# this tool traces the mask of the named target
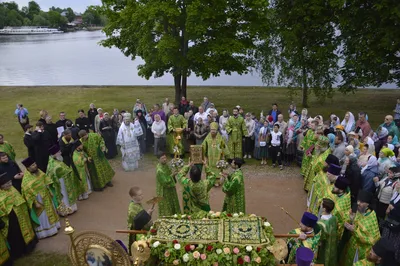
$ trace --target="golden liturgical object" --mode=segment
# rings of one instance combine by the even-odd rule
[[[134,265],[139,265],[142,263],[147,261],[150,257],[151,253],[150,249],[147,244],[146,241],[142,240],[138,241],[135,241],[132,245],[131,247],[132,255],[134,259]]]
[[[286,241],[283,239],[276,239],[276,240],[273,246],[268,248],[268,249],[274,256],[279,262],[285,259],[288,255],[288,249]]]
[[[174,150],[174,158],[177,159],[178,159],[180,154],[179,153],[179,145],[182,138],[183,129],[181,128],[176,128],[174,134],[174,145],[175,143]]]

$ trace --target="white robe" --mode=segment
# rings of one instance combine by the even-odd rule
[[[73,213],[77,211],[78,209],[77,205],[76,203],[72,205],[69,203],[69,199],[67,190],[65,184],[64,178],[59,178],[61,188],[62,200],[62,201],[65,205],[67,207],[71,209],[68,213],[68,215]]]
[[[138,162],[140,158],[140,149],[139,144],[137,140],[137,136],[143,135],[143,132],[140,124],[135,122],[135,124],[130,123],[130,125],[126,126],[125,123],[122,124],[119,130],[117,138],[117,145],[120,145],[121,149],[122,159],[122,166],[125,171],[130,171],[134,170],[138,168]]]
[[[60,222],[56,222],[55,224],[50,224],[49,219],[47,215],[46,210],[43,210],[41,214],[38,218],[40,223],[40,227],[35,228],[36,236],[37,234],[38,239],[41,239],[49,237],[57,234],[60,227]],[[43,200],[40,194],[36,195],[36,199],[39,203],[43,204]]]

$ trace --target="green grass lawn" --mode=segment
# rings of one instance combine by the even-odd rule
[[[71,266],[71,263],[67,255],[62,254],[50,253],[42,253],[38,251],[36,251],[28,256],[15,261],[14,265],[17,266],[67,266]]]
[[[149,109],[154,103],[162,103],[166,97],[174,100],[174,89],[170,87],[135,87],[0,87],[0,132],[16,149],[17,157],[21,159],[27,155],[26,149],[22,141],[23,132],[14,115],[15,105],[20,102],[29,110],[31,125],[35,124],[39,117],[39,110],[44,109],[52,115],[54,124],[58,119],[58,113],[62,111],[66,112],[69,119],[75,120],[78,109],[88,110],[90,103],[95,103],[96,107],[100,107],[111,113],[114,107],[120,110],[128,110],[132,113],[132,108],[137,98],[141,99]],[[292,100],[299,105],[301,100],[300,92],[291,98],[287,89],[283,88],[249,87],[189,87],[188,92],[188,99],[193,100],[197,106],[202,102],[202,97],[207,96],[215,104],[220,113],[225,108],[230,110],[237,105],[242,106],[246,112],[254,112],[258,117],[262,110],[266,112],[271,109],[271,104],[276,102],[286,116],[289,104]],[[362,111],[368,112],[369,119],[374,128],[381,123],[386,114],[392,114],[399,92],[395,90],[360,90],[355,94],[343,95],[337,92],[332,99],[327,99],[323,104],[313,97],[310,98],[309,114],[313,115],[322,114],[325,120],[332,111],[342,119],[347,109],[355,113]]]

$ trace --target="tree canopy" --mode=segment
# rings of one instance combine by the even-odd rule
[[[175,88],[175,101],[178,102],[181,96],[186,96],[187,77],[193,73],[207,80],[211,76],[219,76],[222,71],[228,74],[235,72],[240,74],[247,73],[255,64],[254,55],[257,47],[256,43],[264,38],[268,31],[267,15],[268,11],[268,0],[206,0],[157,0],[151,1],[141,0],[135,1],[103,0],[102,12],[107,18],[108,22],[104,29],[107,39],[101,43],[106,47],[116,47],[133,60],[139,55],[146,62],[138,67],[139,75],[146,78],[163,76],[166,72],[173,75]]]
[[[75,13],[71,7],[63,8],[52,6],[47,13],[41,9],[38,3],[34,1],[30,1],[27,6],[23,6],[20,10],[18,5],[14,2],[0,2],[0,28],[8,26],[48,26],[58,28],[65,28],[68,22],[74,21],[76,17]],[[101,26],[105,24],[105,17],[98,12],[99,6],[89,6],[85,13],[93,15],[93,20],[86,24]]]

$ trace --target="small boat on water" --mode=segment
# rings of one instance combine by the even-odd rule
[[[34,35],[53,34],[59,34],[64,32],[57,29],[44,27],[36,26],[25,26],[23,27],[5,27],[4,29],[0,29],[0,35]]]

